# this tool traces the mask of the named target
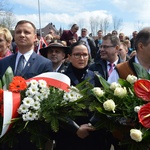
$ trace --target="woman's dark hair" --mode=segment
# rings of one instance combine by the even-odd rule
[[[74,48],[75,47],[79,45],[83,45],[87,47],[86,42],[81,40],[82,41],[78,41],[74,43],[70,46],[70,49],[69,54],[72,54],[72,52]]]

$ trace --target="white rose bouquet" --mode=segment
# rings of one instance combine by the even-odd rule
[[[91,104],[90,108],[92,111],[95,110],[99,116],[99,120],[95,126],[95,127],[100,128],[106,128],[112,132],[115,137],[119,139],[121,145],[125,146],[129,150],[150,150],[149,138],[150,140],[150,75],[140,66],[134,63],[138,77],[138,78],[132,75],[128,75],[126,80],[122,79],[119,79],[117,84],[116,82],[109,84],[106,80],[99,76],[99,79],[103,87],[96,87],[91,90],[93,97],[89,97],[91,100]]]

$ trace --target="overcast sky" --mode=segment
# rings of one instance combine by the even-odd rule
[[[52,22],[56,27],[58,30],[61,26],[62,29],[69,29],[69,25],[74,23],[78,23],[79,21],[84,20],[82,23],[84,27],[89,29],[89,20],[91,16],[94,17],[103,17],[101,18],[109,17],[111,23],[112,17],[116,17],[123,20],[123,24],[122,28],[120,32],[124,32],[126,36],[127,35],[130,36],[134,30],[138,30],[138,21],[140,26],[140,27],[149,26],[150,24],[150,16],[149,18],[150,10],[150,1],[148,0],[94,0],[39,0],[40,4],[40,10],[41,26],[42,28],[46,26],[47,24]],[[38,0],[7,0],[12,8],[13,13],[14,13],[17,20],[18,21],[24,19],[30,20],[31,21],[35,24],[37,28],[40,28],[39,17]]]

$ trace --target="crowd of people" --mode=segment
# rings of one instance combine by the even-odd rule
[[[79,37],[77,33],[80,27],[76,24],[73,24],[70,30],[64,30],[61,36],[56,35],[54,31],[50,30],[42,40],[44,42],[39,46],[41,38],[37,32],[35,25],[31,22],[26,20],[21,20],[16,24],[14,34],[14,40],[10,32],[7,28],[0,27],[0,79],[4,74],[8,66],[11,66],[15,76],[18,74],[26,79],[28,79],[45,72],[59,72],[68,76],[71,81],[71,85],[76,85],[88,78],[90,78],[89,82],[96,87],[101,85],[96,75],[97,73],[110,83],[117,82],[120,77],[125,79],[129,73],[131,73],[137,76],[136,72],[133,65],[133,62],[139,63],[150,73],[149,63],[150,59],[150,51],[149,53],[150,45],[149,41],[150,39],[150,27],[143,28],[138,34],[137,30],[133,32],[133,38],[131,39],[123,33],[119,33],[114,30],[106,35],[104,35],[102,30],[98,30],[96,39],[88,35],[88,31],[85,27],[81,29],[81,34]],[[53,147],[54,150],[95,150],[110,150],[112,144],[115,150],[125,150],[125,147],[119,146],[119,140],[114,137],[113,134],[105,129],[97,130],[94,127],[94,123],[96,119],[95,114],[88,113],[89,115],[85,117],[80,117],[75,120],[70,120],[69,128],[62,128],[53,136],[55,143]],[[28,138],[28,135],[21,134],[14,137],[20,140],[18,144],[11,148],[4,144],[0,146],[0,150],[36,150],[37,148],[32,144]],[[23,64],[21,69],[17,66],[22,63]],[[126,71],[127,65],[130,71]],[[51,148],[50,144],[47,149]],[[20,58],[23,56],[22,61]]]

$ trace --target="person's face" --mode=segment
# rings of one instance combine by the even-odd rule
[[[102,32],[98,32],[98,37],[101,38],[102,38],[103,34]]]
[[[79,46],[75,46],[73,50],[71,55],[68,55],[68,58],[69,60],[75,68],[80,69],[82,69],[86,67],[88,63],[89,57],[89,55],[87,47],[84,45],[77,45]]]
[[[47,58],[51,60],[53,64],[54,63],[61,63],[62,61],[63,59],[64,61],[65,55],[64,50],[62,48],[58,48],[54,47],[50,49],[49,49],[47,54]]]
[[[113,46],[113,44],[112,44],[110,39],[106,39],[108,40],[104,40],[103,39],[102,44],[100,47],[100,55],[102,59],[107,60],[105,61],[113,62],[116,57],[116,56],[118,53],[118,46]]]
[[[123,60],[126,56],[128,52],[128,50],[127,46],[125,46],[121,44],[119,49],[118,53]]]
[[[78,26],[74,26],[72,29],[72,32],[75,33],[78,31],[79,27]]]
[[[15,41],[20,51],[22,49],[26,49],[30,50],[33,49],[35,41],[36,41],[36,36],[35,31],[31,24],[27,23],[23,23],[25,24],[21,24],[16,27],[15,32],[15,36],[14,34]]]
[[[87,35],[87,30],[82,30],[81,33],[82,37],[86,37]]]
[[[137,32],[133,32],[133,38],[137,38],[136,37],[138,33]]]
[[[7,42],[3,34],[0,34],[0,52],[4,52],[7,51],[8,47],[10,46],[10,42]]]

